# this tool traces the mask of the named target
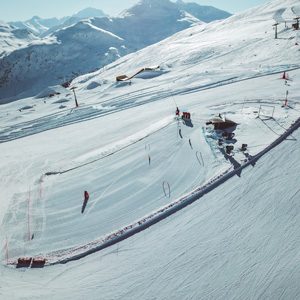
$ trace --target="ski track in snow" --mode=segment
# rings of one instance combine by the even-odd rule
[[[124,142],[119,145],[114,147],[114,150],[107,150],[106,149],[105,154],[101,155],[95,159],[92,160],[64,170],[56,171],[49,171],[42,175],[49,176],[61,174],[62,174],[70,172],[86,166],[92,164],[117,153],[137,143],[162,130],[171,125],[174,121],[171,120],[171,121],[157,129],[151,130],[145,130],[145,132],[141,137],[140,134],[135,135],[137,136],[130,137],[126,140],[130,140],[128,142]]]
[[[41,117],[37,119],[13,125],[0,130],[0,143],[2,143],[10,141],[57,128],[98,118],[125,110],[151,103],[156,101],[160,101],[170,97],[170,92],[165,90],[156,91],[148,92],[146,94],[142,94],[130,96],[130,93],[127,97],[121,97],[122,101],[119,104],[120,98],[111,99],[98,103],[94,103],[93,105],[101,104],[106,109],[95,109],[91,112],[93,108],[89,106],[75,109],[61,111],[53,114]],[[281,73],[284,71],[291,71],[299,69],[299,66],[284,66],[278,70],[247,77],[233,77],[203,85],[181,89],[178,89],[172,92],[172,96],[188,94],[215,88],[226,85],[233,84],[244,81],[262,77]],[[140,98],[147,97],[148,99],[137,101],[137,96]]]
[[[236,168],[232,166],[220,174],[212,178],[205,184],[199,187],[164,207],[121,229],[115,231],[102,239],[96,240],[81,246],[68,249],[55,251],[55,252],[37,256],[38,258],[42,257],[46,259],[46,266],[49,266],[59,264],[63,264],[86,257],[86,256],[94,253],[119,243],[161,221],[196,201],[206,194],[210,192],[234,176],[241,173],[243,169],[254,163],[264,155],[285,140],[296,130],[300,127],[300,117],[296,122],[273,142],[264,149],[254,156],[250,158],[243,164]],[[10,261],[9,264],[15,265],[16,261]],[[294,198],[299,191],[293,195]]]

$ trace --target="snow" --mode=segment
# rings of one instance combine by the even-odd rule
[[[111,18],[98,16],[94,17],[93,11],[83,11],[82,14],[76,15],[66,20],[55,20],[60,24],[51,26],[49,30],[40,35],[36,42],[20,48],[0,60],[0,102],[5,103],[34,95],[48,86],[60,84],[71,80],[80,75],[100,69],[123,56],[152,44],[159,42],[177,32],[203,22],[191,14],[186,12],[179,8],[180,4],[174,3],[168,0],[161,1],[143,0],[126,11],[121,17]],[[31,20],[43,23],[50,21],[36,17]],[[214,9],[209,12],[211,19],[216,19]],[[36,76],[38,67],[39,77]],[[22,28],[22,24],[15,24]],[[88,19],[83,18],[85,15]]]
[[[8,24],[1,21],[0,22],[0,59],[6,55],[20,47],[24,47],[26,46],[32,41],[36,40],[37,38],[27,30],[17,29],[15,27],[11,26]]]
[[[299,129],[287,135],[287,130],[300,118],[300,92],[299,48],[294,45],[295,30],[282,30],[279,35],[284,39],[275,41],[271,28],[275,11],[293,6],[298,2],[290,0],[270,3],[217,23],[196,26],[181,32],[157,44],[122,58],[99,71],[76,78],[72,83],[75,88],[80,107],[74,108],[73,93],[68,88],[50,98],[29,97],[1,106],[0,114],[1,186],[0,218],[1,266],[0,296],[6,299],[30,298],[61,299],[72,298],[113,299],[296,299],[300,297],[299,278],[300,220],[298,175],[300,170],[299,159]],[[173,204],[194,196],[193,203],[140,232],[119,243],[73,262],[37,269],[18,269],[6,264],[22,256],[69,257],[93,249],[102,241],[132,224],[137,227],[139,221],[160,214]],[[219,113],[238,123],[235,134],[233,158],[225,156],[217,144],[218,135],[205,122]],[[162,71],[159,77],[133,78],[131,83],[116,84],[115,75],[130,74],[139,69],[159,64]],[[176,106],[191,113],[192,128],[175,118]],[[259,159],[251,160],[246,168],[240,168],[248,156],[237,149],[244,143],[248,143],[249,158],[262,154]],[[91,194],[85,212],[80,214],[85,189]],[[281,79],[282,71],[287,69],[290,78],[287,82]],[[163,188],[164,182],[170,186],[170,198]],[[287,90],[289,107],[282,107]],[[194,195],[204,186],[203,194]]]
[[[9,24],[19,29],[26,29],[38,36],[46,36],[54,31],[77,23],[84,19],[95,17],[104,17],[107,15],[101,10],[89,7],[82,10],[70,16],[65,17],[61,18],[55,18],[45,19],[35,16],[30,19],[23,22],[21,21],[10,22]]]
[[[63,94],[69,93],[69,90],[59,85],[58,86],[54,86],[50,87],[47,88],[37,95],[36,94],[36,98],[45,98],[50,96],[50,95]],[[56,103],[61,103],[57,101]]]

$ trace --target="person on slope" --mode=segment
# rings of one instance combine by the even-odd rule
[[[86,191],[84,191],[84,199],[81,211],[82,215],[83,214],[86,207],[87,203],[89,199],[89,193]]]

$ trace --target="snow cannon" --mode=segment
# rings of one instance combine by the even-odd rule
[[[189,127],[193,127],[194,126],[191,119],[191,114],[188,112],[183,112],[182,115],[183,124]]]

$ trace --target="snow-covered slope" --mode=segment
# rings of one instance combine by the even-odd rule
[[[67,27],[71,26],[83,20],[96,17],[99,18],[103,17],[107,17],[109,16],[102,11],[102,10],[89,7],[89,8],[84,9],[76,13],[70,17],[66,17],[60,20],[61,21],[57,24],[48,28],[47,31],[45,31],[41,33],[41,37],[45,37],[54,33],[54,32],[64,28]]]
[[[300,82],[299,49],[296,44],[295,31],[280,26],[280,39],[274,41],[272,16],[280,9],[289,10],[299,2],[295,0],[281,1],[277,0],[269,4],[253,9],[222,22],[209,25],[194,26],[164,41],[118,60],[101,71],[79,77],[71,84],[76,87],[79,108],[74,108],[73,96],[69,90],[48,89],[51,95],[44,94],[3,105],[0,114],[0,156],[3,199],[0,203],[0,236],[2,245],[1,296],[12,299],[27,298],[63,299],[67,298],[114,299],[296,299],[300,296],[298,258],[300,246],[299,228],[300,224],[298,175],[299,171],[299,129],[292,133],[282,143],[265,153],[264,149],[280,138],[300,116]],[[73,257],[79,250],[88,252],[104,240],[113,239],[134,224],[141,225],[145,219],[161,212],[178,200],[188,196],[199,187],[209,187],[211,182],[218,182],[193,204],[129,239],[107,249],[66,265],[49,266],[39,270],[27,269],[14,269],[6,264],[21,256],[39,255],[50,260],[63,255]],[[237,122],[234,139],[227,143],[234,144],[234,156],[226,156],[218,144],[219,135],[204,123],[219,113]],[[160,71],[153,68],[149,76],[132,79],[131,83],[115,83],[115,75],[133,74],[139,69],[157,64],[161,65]],[[191,123],[174,119],[176,106],[191,113]],[[90,196],[85,212],[81,214],[84,190],[89,192]],[[281,80],[283,70],[288,70],[289,80]],[[243,154],[239,149],[245,142],[249,151]],[[231,178],[223,177],[227,170],[233,171]],[[288,89],[288,106],[282,106]],[[251,160],[258,153],[265,154],[258,160]],[[250,159],[251,165],[245,168],[240,167]]]
[[[26,29],[34,34],[38,36],[45,32],[50,28],[54,26],[57,26],[63,23],[65,21],[64,17],[63,19],[54,18],[44,19],[37,16],[35,16],[30,19],[23,22],[21,21],[10,22],[9,24],[17,28],[22,29]]]
[[[110,19],[106,18],[94,19],[93,22],[95,25],[104,29],[109,30],[124,38],[132,48],[136,49],[136,50],[157,42],[177,32],[203,22],[193,16],[178,8],[176,4],[168,0],[142,0],[131,8],[122,12],[119,17]]]
[[[100,68],[126,54],[161,40],[177,32],[200,22],[199,20],[178,9],[176,5],[168,0],[161,1],[151,0],[144,0],[124,13],[121,18],[92,18],[78,23],[68,20],[73,24],[56,31],[38,44],[16,51],[0,60],[0,84],[1,98],[22,97],[17,95],[23,92],[23,97],[35,93],[49,85],[59,84],[71,79],[78,75]]]
[[[76,23],[84,19],[94,17],[103,17],[107,15],[101,10],[89,7],[78,12],[73,15],[68,17],[58,18],[51,18],[45,19],[35,16],[30,19],[23,22],[21,21],[9,22],[9,24],[17,28],[22,29],[26,29],[38,36],[43,35],[48,35],[51,31],[51,33],[56,30]]]
[[[279,24],[279,39],[274,39],[273,22],[273,15],[284,6],[285,16],[288,20],[294,16],[291,8],[298,5],[297,1],[291,2],[287,7],[285,3],[275,1],[261,7],[255,8],[220,22],[196,26],[176,34],[159,43],[127,56],[108,66],[105,72],[100,71],[77,79],[73,83],[84,82],[87,86],[92,82],[102,80],[113,82],[115,76],[123,74],[131,75],[136,70],[146,66],[159,65],[165,72],[164,80],[170,84],[174,94],[179,93],[186,89],[200,89],[210,85],[214,85],[218,82],[222,83],[224,76],[228,82],[266,74],[283,70],[287,68],[299,67],[300,56],[299,45],[299,33],[291,28],[285,28],[284,24]],[[171,71],[176,69],[176,75]],[[103,91],[107,90],[104,85]],[[182,75],[177,76],[177,72]]]
[[[1,98],[17,95],[31,88],[30,92],[38,92],[43,87],[50,85],[60,84],[79,74],[89,71],[102,64],[108,63],[116,59],[119,55],[119,50],[123,56],[126,52],[126,48],[121,47],[124,43],[123,39],[113,34],[95,26],[88,20],[86,20],[59,31],[46,39],[42,40],[37,44],[32,44],[25,48],[18,49],[0,60]]]
[[[184,210],[146,231],[111,248],[90,256],[81,261],[40,270],[33,270],[25,272],[1,268],[2,296],[11,299],[19,299],[25,296],[31,299],[63,299],[67,298],[78,299],[86,298],[95,299],[216,299],[298,299],[300,295],[298,282],[299,270],[297,266],[299,262],[299,197],[298,176],[300,171],[298,162],[300,136],[298,131],[294,136],[297,140],[285,142],[253,167],[245,170],[241,178],[236,177],[218,189]]]
[[[0,59],[4,56],[13,51],[21,47],[23,47],[30,43],[32,41],[37,39],[32,33],[25,29],[18,29],[8,24],[1,21],[0,22]]]

